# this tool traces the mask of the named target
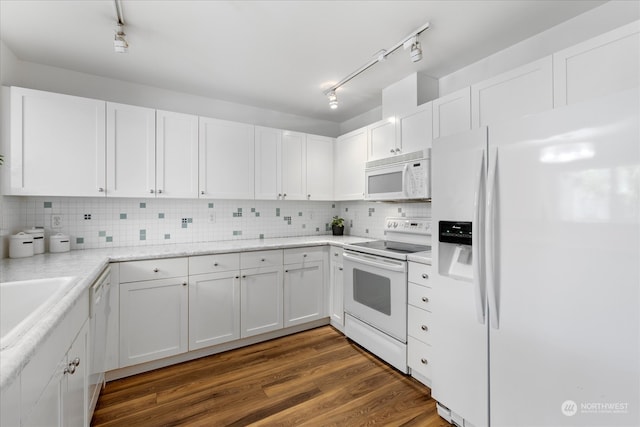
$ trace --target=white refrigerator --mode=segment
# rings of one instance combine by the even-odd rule
[[[522,426],[640,426],[640,91],[634,90],[594,101],[553,110],[507,123],[434,140],[432,151],[433,278],[433,328],[432,395],[438,402],[440,416],[461,426],[517,427]]]

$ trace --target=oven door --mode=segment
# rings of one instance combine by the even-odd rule
[[[407,316],[407,262],[403,261],[345,250],[344,255],[344,311],[404,343],[407,339],[406,328]]]

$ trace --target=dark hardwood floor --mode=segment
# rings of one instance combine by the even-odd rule
[[[107,383],[100,397],[92,421],[92,426],[286,426],[353,426],[374,425],[439,427],[450,426],[436,414],[435,402],[430,396],[430,390],[411,378],[400,373],[351,342],[329,325],[312,330]]]

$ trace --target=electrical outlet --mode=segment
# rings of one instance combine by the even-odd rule
[[[63,226],[63,216],[60,214],[52,214],[51,217],[51,228],[54,229],[61,229]]]
[[[208,222],[211,223],[215,223],[215,213],[209,213],[208,218]]]

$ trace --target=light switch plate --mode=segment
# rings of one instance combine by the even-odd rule
[[[52,214],[51,217],[51,228],[54,229],[61,229],[63,226],[63,216],[60,214]]]

